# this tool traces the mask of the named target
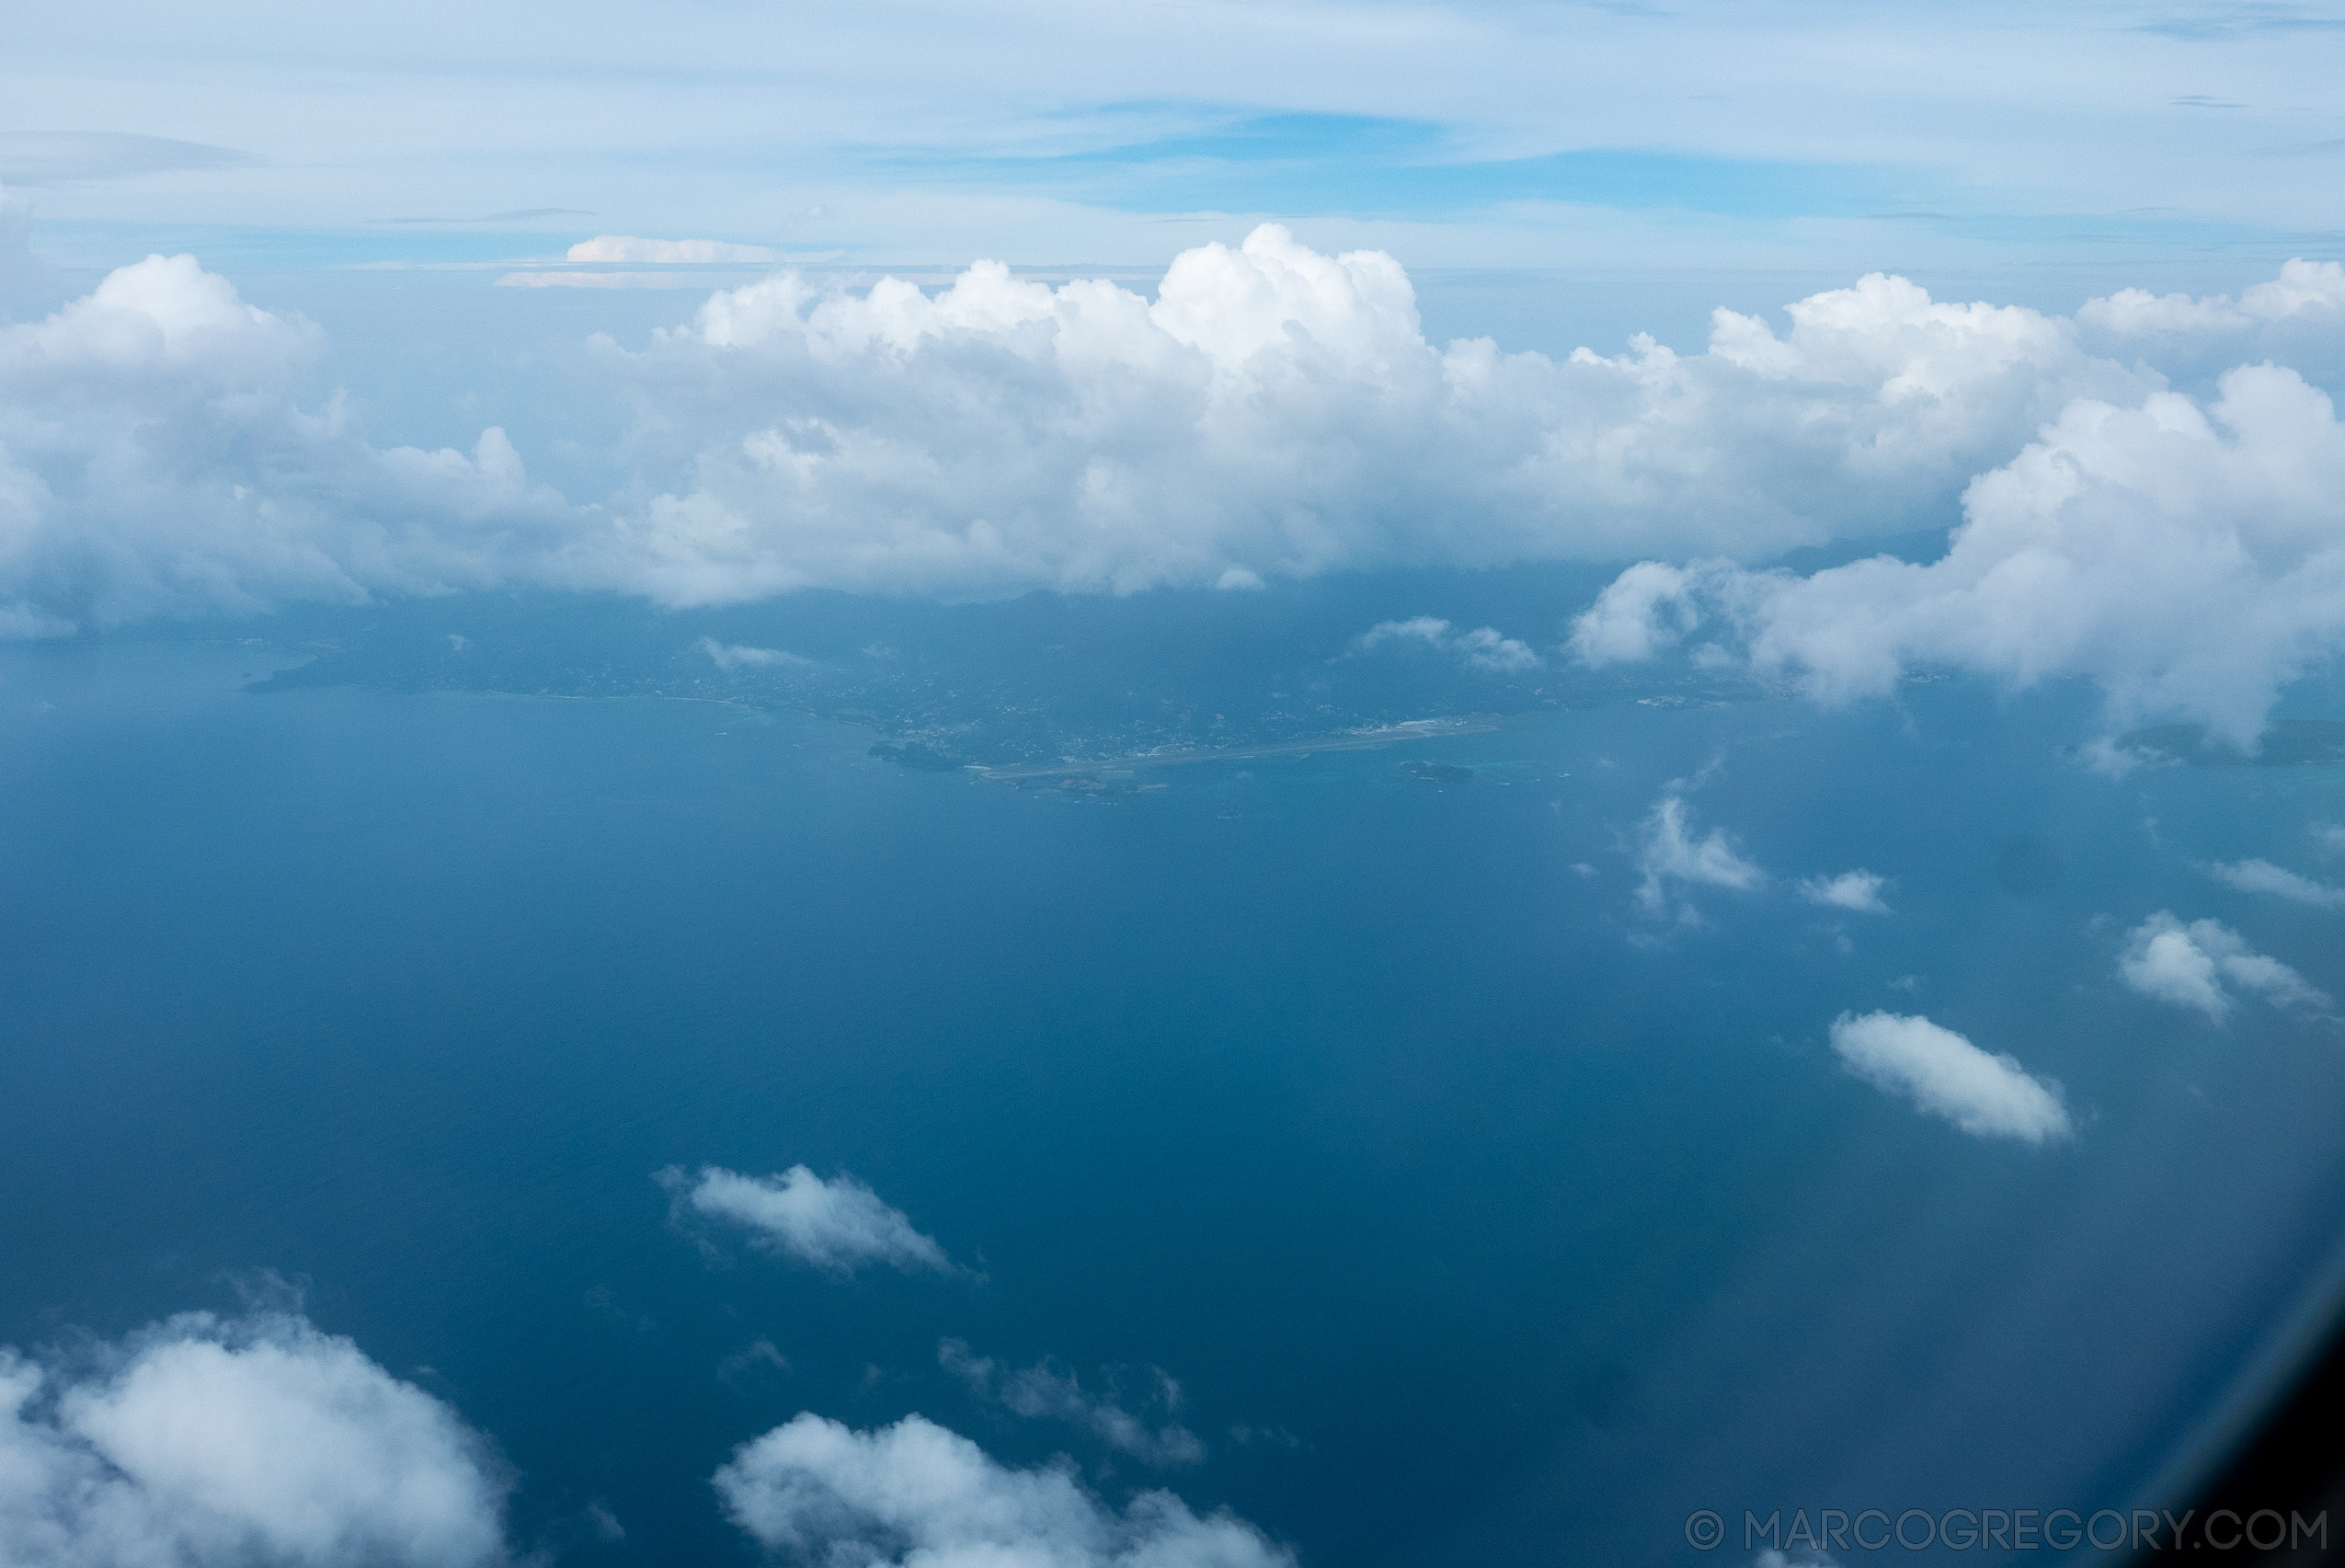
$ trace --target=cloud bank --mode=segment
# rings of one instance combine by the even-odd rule
[[[882,1264],[905,1272],[950,1272],[953,1266],[941,1245],[916,1230],[904,1213],[884,1202],[871,1187],[844,1173],[826,1181],[802,1164],[776,1175],[759,1178],[712,1166],[703,1168],[695,1179],[674,1168],[660,1173],[659,1180],[677,1193],[680,1209],[744,1228],[760,1249],[791,1256],[827,1271],[845,1275],[868,1265]]]
[[[1058,1371],[1047,1361],[1031,1368],[1003,1371],[991,1358],[973,1356],[966,1342],[948,1339],[939,1345],[939,1365],[963,1379],[978,1398],[997,1402],[1022,1417],[1058,1419],[1086,1429],[1109,1447],[1159,1469],[1202,1462],[1207,1449],[1192,1431],[1173,1421],[1151,1429],[1139,1416],[1123,1408],[1113,1392],[1098,1396],[1084,1389],[1075,1375]],[[1161,1370],[1151,1368],[1153,1385],[1150,1398],[1170,1413],[1180,1407],[1180,1385]]]
[[[231,1322],[200,1313],[177,1317],[103,1351],[101,1368],[77,1374],[0,1348],[0,1560],[19,1568],[229,1568],[263,1562],[295,1568],[463,1568],[503,1562],[503,1482],[483,1442],[444,1404],[387,1373],[346,1339],[321,1333],[300,1317],[274,1314]]]
[[[2030,1076],[2013,1057],[1984,1051],[1962,1036],[1923,1017],[1875,1012],[1861,1016],[1844,1013],[1831,1026],[1831,1047],[1854,1074],[1885,1092],[1911,1099],[1919,1109],[1974,1136],[2039,1144],[2069,1137],[2074,1129],[2056,1084]]]
[[[949,597],[1247,584],[1344,569],[1641,558],[1574,626],[1573,652],[1590,664],[1645,658],[1687,643],[1830,702],[1884,693],[1916,665],[1971,670],[2019,684],[2076,675],[2100,683],[2117,716],[2170,711],[2251,738],[2278,687],[2332,657],[2345,635],[2345,437],[2320,378],[2345,366],[2345,270],[2300,261],[2230,302],[2119,292],[2067,319],[2018,307],[1940,302],[1905,280],[1877,274],[1788,306],[1784,326],[1722,309],[1699,354],[1638,339],[1623,355],[1508,353],[1488,339],[1429,342],[1405,271],[1379,251],[1325,256],[1265,224],[1239,246],[1204,245],[1176,258],[1152,298],[1102,280],[1049,286],[980,262],[935,292],[890,278],[858,294],[790,270],[710,297],[689,324],[631,349],[596,338],[580,382],[638,413],[622,454],[633,475],[609,498],[567,498],[534,482],[501,430],[486,429],[469,452],[373,447],[338,400],[300,396],[324,349],[315,327],[249,304],[190,258],[148,258],[44,320],[0,329],[0,627],[20,635],[276,603],[515,585],[626,592],[677,605],[738,602],[809,587]],[[1790,547],[1960,523],[1940,560],[1870,559],[1802,576],[1747,567]],[[578,247],[584,261],[748,262],[753,247],[605,235]],[[1530,669],[1539,655],[1496,631],[1384,626],[1496,670]],[[2177,391],[2151,356],[2235,358],[2209,391]]]
[[[821,291],[794,273],[714,296],[692,326],[622,360],[675,428],[695,432],[693,485],[654,498],[633,539],[660,597],[698,602],[808,584],[962,593],[1042,587],[1115,590],[1390,566],[1613,558],[1645,551],[1756,553],[1930,521],[1971,473],[2008,453],[2076,395],[2137,398],[2148,384],[2132,371],[2082,353],[2071,325],[2017,308],[1942,304],[1904,280],[1879,277],[1796,304],[1782,336],[1756,318],[1719,312],[1708,353],[1682,357],[1642,338],[1623,356],[1508,354],[1488,340],[1428,343],[1405,272],[1380,252],[1320,256],[1267,224],[1237,247],[1206,245],[1175,258],[1153,300],[1102,281],[1047,287],[979,263],[934,297],[891,279],[860,297]]]
[[[2162,910],[2129,933],[2118,963],[2120,977],[2131,990],[2152,1000],[2200,1012],[2217,1024],[2226,1023],[2241,993],[2258,998],[2276,1007],[2311,1013],[2327,1012],[2330,999],[2285,964],[2253,951],[2237,933],[2212,919],[2184,923]]]
[[[766,1548],[806,1561],[857,1565],[896,1564],[923,1568],[1289,1568],[1294,1558],[1249,1524],[1224,1511],[1201,1517],[1170,1492],[1143,1492],[1119,1513],[1084,1490],[1063,1464],[1022,1471],[1003,1466],[968,1440],[914,1414],[877,1431],[859,1432],[810,1413],[803,1413],[738,1450],[714,1479],[728,1516]]]

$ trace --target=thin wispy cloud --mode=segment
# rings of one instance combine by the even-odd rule
[[[617,235],[605,235],[577,243],[567,249],[566,259],[573,264],[614,263],[681,265],[771,263],[779,259],[777,253],[768,246],[704,239],[660,239]]]
[[[2248,859],[2231,864],[2213,863],[2205,868],[2209,876],[2240,891],[2269,895],[2302,904],[2325,908],[2345,905],[2345,889],[2302,876],[2262,859]]]
[[[950,1338],[939,1344],[939,1365],[963,1380],[975,1395],[1028,1419],[1056,1419],[1083,1428],[1109,1448],[1159,1469],[1195,1465],[1206,1458],[1205,1445],[1185,1426],[1170,1418],[1154,1426],[1124,1404],[1113,1386],[1105,1393],[1088,1391],[1072,1372],[1060,1370],[1047,1360],[1026,1368],[1006,1368],[990,1358],[974,1356],[966,1342]],[[1179,1410],[1182,1401],[1179,1384],[1159,1368],[1150,1368],[1141,1404],[1161,1410],[1168,1418]]]
[[[815,668],[815,661],[784,650],[752,646],[722,644],[713,637],[703,636],[696,645],[720,670],[728,671],[744,669],[760,670],[804,670]]]
[[[123,179],[166,173],[236,168],[260,162],[253,154],[232,148],[166,137],[114,132],[0,132],[0,183],[31,187]]]

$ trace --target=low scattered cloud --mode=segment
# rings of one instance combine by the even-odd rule
[[[1874,873],[1859,868],[1831,876],[1804,878],[1798,886],[1802,898],[1820,905],[1859,912],[1887,914],[1893,912],[1882,896],[1889,880]]]
[[[1962,1036],[1923,1016],[1875,1012],[1861,1015],[1844,1013],[1831,1025],[1831,1045],[1846,1066],[1859,1077],[1887,1093],[1909,1098],[1923,1112],[1942,1118],[1967,1134],[2039,1144],[2069,1137],[2074,1128],[2056,1083],[2030,1075],[2011,1056],[1986,1052]]]
[[[1006,1467],[967,1439],[915,1414],[878,1430],[858,1431],[807,1412],[743,1447],[715,1473],[714,1483],[730,1519],[767,1549],[803,1561],[871,1568],[1001,1568],[1030,1564],[1059,1568],[1290,1568],[1293,1554],[1226,1509],[1201,1516],[1169,1491],[1143,1491],[1119,1512],[1083,1488],[1064,1462],[1023,1471]]]
[[[815,661],[784,650],[740,645],[726,645],[704,635],[696,645],[719,669],[729,671],[738,669],[810,669],[815,667]]]
[[[1725,830],[1715,828],[1697,839],[1691,810],[1679,788],[1665,790],[1645,819],[1636,864],[1643,877],[1634,896],[1640,910],[1654,919],[1670,918],[1686,926],[1701,923],[1698,910],[1672,894],[1682,887],[1707,887],[1750,892],[1767,884],[1767,876],[1756,864],[1739,854]]]
[[[1154,1428],[1120,1402],[1113,1385],[1106,1394],[1092,1394],[1072,1372],[1061,1372],[1047,1361],[1022,1369],[1004,1369],[990,1358],[974,1356],[966,1342],[948,1338],[939,1345],[939,1365],[964,1380],[978,1398],[998,1402],[1021,1417],[1056,1419],[1081,1427],[1113,1448],[1158,1469],[1198,1464],[1206,1456],[1205,1445],[1188,1428],[1172,1420]],[[1180,1385],[1159,1368],[1150,1368],[1146,1402],[1172,1414],[1181,1406]]]
[[[2214,863],[2205,868],[2210,876],[2240,891],[2271,895],[2299,903],[2326,908],[2345,905],[2345,888],[2316,881],[2261,859],[2247,859],[2233,864]]]
[[[789,1374],[793,1369],[791,1363],[770,1339],[760,1336],[740,1350],[724,1356],[718,1364],[716,1376],[720,1381],[735,1386],[752,1382],[763,1377]]]
[[[172,1319],[99,1352],[81,1369],[0,1348],[0,1560],[29,1568],[236,1568],[257,1562],[300,1568],[479,1568],[505,1562],[502,1511],[507,1482],[485,1442],[440,1401],[387,1373],[347,1339],[322,1333],[298,1315],[267,1314],[231,1321],[199,1312]]]
[[[1381,622],[1357,638],[1356,649],[1367,652],[1385,644],[1420,644],[1429,648],[1462,658],[1470,666],[1494,673],[1519,674],[1542,667],[1544,660],[1525,642],[1504,636],[1493,628],[1483,627],[1467,631],[1455,630],[1447,620],[1420,615],[1412,619]]]
[[[844,1276],[868,1265],[885,1265],[905,1272],[951,1272],[953,1265],[939,1242],[916,1230],[905,1213],[886,1203],[871,1187],[844,1173],[825,1181],[802,1163],[776,1175],[756,1177],[706,1165],[692,1178],[675,1166],[660,1172],[657,1179],[676,1194],[679,1211],[742,1227],[760,1249],[790,1256],[827,1271]]]
[[[2139,994],[2168,1004],[2199,1011],[2217,1024],[2226,1023],[2241,995],[2253,996],[2277,1008],[2315,1013],[2328,1012],[2330,999],[2284,963],[2253,951],[2237,933],[2210,918],[2184,923],[2162,910],[2129,933],[2117,965],[2123,982]]]

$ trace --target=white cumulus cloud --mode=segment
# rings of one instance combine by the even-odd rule
[[[2345,889],[2312,879],[2258,857],[2229,864],[2218,863],[2206,866],[2207,874],[2240,891],[2271,895],[2316,907],[2335,907],[2345,903]]]
[[[0,329],[0,630],[33,635],[166,615],[259,609],[290,600],[358,601],[372,590],[418,593],[487,586],[510,578],[516,562],[557,549],[574,517],[557,495],[531,484],[503,431],[486,429],[471,452],[369,447],[338,401],[306,408],[295,395],[296,382],[322,349],[322,336],[307,322],[254,308],[189,257],[154,257],[111,273],[89,294],[39,321]]]
[[[2035,1145],[2066,1137],[2074,1130],[2056,1084],[2030,1075],[2012,1056],[1985,1051],[1965,1037],[1922,1016],[1876,1012],[1861,1015],[1844,1013],[1831,1025],[1831,1047],[1854,1074],[1885,1092],[1910,1098],[1917,1107],[1974,1136],[2008,1138]]]
[[[865,1265],[883,1264],[906,1272],[950,1272],[952,1265],[943,1248],[867,1185],[844,1173],[825,1181],[803,1164],[773,1176],[755,1177],[708,1165],[692,1179],[674,1167],[659,1173],[660,1182],[677,1193],[681,1210],[746,1228],[758,1247],[793,1256],[824,1270],[846,1275]]]
[[[1893,912],[1882,896],[1888,879],[1861,868],[1827,877],[1804,878],[1798,887],[1802,897],[1817,904],[1859,912],[1886,914]]]
[[[975,1356],[964,1341],[947,1339],[939,1345],[939,1365],[963,1379],[978,1398],[996,1401],[1021,1417],[1058,1419],[1087,1430],[1108,1446],[1160,1469],[1200,1463],[1207,1455],[1203,1443],[1186,1427],[1171,1420],[1155,1428],[1122,1404],[1113,1391],[1101,1395],[1085,1389],[1074,1373],[1059,1371],[1047,1361],[1026,1368],[1004,1369],[989,1357]],[[1180,1408],[1180,1385],[1160,1369],[1151,1368],[1147,1402],[1161,1406],[1168,1413]]]
[[[536,481],[500,429],[461,450],[378,449],[337,397],[303,395],[326,350],[314,326],[250,304],[189,258],[148,258],[41,321],[0,328],[0,631],[22,635],[285,602],[511,586],[625,592],[676,605],[744,601],[807,587],[951,597],[1256,583],[1340,569],[1638,559],[1574,626],[1573,650],[1591,663],[1648,658],[1688,638],[1828,701],[1885,692],[1916,664],[1979,670],[2019,684],[2073,675],[2100,683],[2117,717],[2168,711],[2252,738],[2276,690],[2345,643],[2345,437],[2326,393],[2284,361],[2336,308],[2336,265],[2297,262],[2223,305],[2110,298],[2077,322],[2016,306],[1939,301],[1907,280],[1877,274],[1790,304],[1779,323],[1720,310],[1699,353],[1638,339],[1621,355],[1509,353],[1490,340],[1428,341],[1405,270],[1379,251],[1321,255],[1268,224],[1237,246],[1203,245],[1176,258],[1152,297],[1101,279],[1050,285],[978,262],[938,292],[890,278],[859,292],[790,270],[711,295],[689,324],[628,349],[597,337],[578,362],[571,392],[635,410],[623,482],[607,497],[566,497]],[[2120,326],[2160,314],[2249,319],[2265,337],[2197,336],[2245,358],[2205,392],[2177,390]],[[1784,549],[1961,521],[1942,560],[1867,560],[1801,577],[1744,567]],[[581,267],[634,258],[736,259],[757,247],[606,235],[583,244]],[[1492,628],[1450,629],[1441,646],[1494,670],[1533,669],[1538,653]]]
[[[1083,1488],[1065,1464],[1020,1471],[1004,1466],[967,1439],[916,1414],[875,1431],[857,1431],[808,1412],[742,1447],[715,1476],[715,1485],[731,1519],[767,1549],[806,1561],[872,1568],[1288,1568],[1293,1555],[1226,1510],[1201,1516],[1168,1491],[1143,1491],[1118,1512]]]
[[[2253,951],[2238,933],[2211,918],[2185,923],[2162,910],[2130,933],[2119,960],[2119,973],[2126,985],[2143,996],[2172,1005],[2197,1010],[2217,1024],[2227,1021],[2240,992],[2258,997],[2276,1007],[2311,1012],[2326,1011],[2330,1000],[2289,966]]]
[[[505,1484],[485,1444],[442,1402],[386,1373],[347,1339],[322,1333],[298,1316],[270,1313],[235,1322],[189,1313],[106,1348],[100,1368],[77,1374],[0,1349],[0,1559],[15,1568],[228,1568],[260,1562],[296,1568],[462,1568],[504,1562],[502,1507]]]
[[[2088,301],[2076,313],[2079,325],[2116,335],[2133,338],[2179,333],[2231,331],[2297,316],[2345,318],[2345,265],[2296,258],[2285,262],[2278,278],[2248,287],[2235,303],[2229,296],[2155,295],[2137,288],[2123,289],[2110,296]]]
[[[1115,590],[1413,564],[1614,558],[1641,550],[1768,552],[1850,532],[1888,532],[1947,507],[1967,475],[2006,455],[2076,395],[2135,398],[2147,384],[2132,371],[2082,353],[2068,323],[2019,308],[1939,303],[1907,281],[1877,276],[1793,305],[1784,334],[1757,318],[1718,312],[1708,352],[1683,357],[1644,339],[1622,356],[1507,354],[1485,339],[1435,346],[1423,337],[1406,273],[1380,252],[1321,256],[1268,224],[1236,247],[1208,244],[1176,258],[1153,300],[1100,280],[1047,287],[982,262],[936,295],[891,279],[857,296],[822,288],[793,271],[712,297],[693,325],[621,359],[655,404],[662,429],[691,433],[692,486],[663,493],[625,523],[623,554],[636,587],[681,602],[750,597],[802,584],[971,593],[1034,587]]]
[[[1726,561],[1649,565],[1615,581],[1574,629],[1573,648],[1590,663],[1646,657],[1707,624],[1744,650],[1752,667],[1829,703],[1885,694],[1916,664],[1973,670],[2023,686],[2059,676],[2088,676],[2105,692],[2114,718],[2166,712],[2198,718],[2242,743],[2253,741],[2280,687],[2332,657],[2345,633],[2345,519],[2333,501],[2345,485],[2345,435],[2328,396],[2287,369],[2265,364],[2227,372],[2211,406],[2163,391],[2130,406],[2084,397],[2070,404],[2022,452],[1966,486],[1963,521],[1942,559],[1923,566],[1882,556],[1804,576],[1749,571]]]

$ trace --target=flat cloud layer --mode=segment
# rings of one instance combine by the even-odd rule
[[[697,264],[722,263],[770,263],[777,258],[768,247],[704,240],[666,240],[627,236],[603,235],[570,246],[566,258],[570,263]]]
[[[759,1179],[718,1167],[705,1167],[689,1183],[680,1171],[661,1172],[660,1180],[680,1192],[680,1205],[696,1214],[749,1229],[756,1244],[833,1272],[845,1274],[868,1264],[884,1264],[906,1272],[949,1272],[952,1265],[941,1245],[915,1229],[907,1216],[880,1198],[869,1186],[844,1173],[826,1181],[801,1164],[777,1175]]]
[[[2330,1000],[2289,966],[2254,951],[2237,933],[2213,920],[2198,920],[2186,924],[2162,910],[2130,933],[2118,962],[2121,978],[2131,990],[2153,1000],[2201,1012],[2217,1024],[2227,1021],[2240,993],[2256,996],[2277,1007],[2318,1013],[2327,1010]]]
[[[1877,1012],[1862,1015],[1844,1013],[1831,1026],[1831,1046],[1853,1073],[1883,1091],[1910,1098],[1918,1108],[1975,1136],[2009,1138],[2034,1145],[2068,1137],[2074,1128],[2055,1085],[2030,1076],[2013,1057],[1984,1051],[1962,1036],[1924,1018]]]
[[[234,1322],[193,1313],[171,1320],[108,1350],[103,1370],[76,1377],[0,1348],[0,1559],[15,1568],[208,1568],[263,1562],[310,1568],[462,1568],[502,1562],[502,1486],[482,1442],[442,1402],[386,1373],[348,1340],[321,1333],[299,1317],[272,1315]]]
[[[713,1479],[729,1517],[767,1549],[806,1561],[858,1565],[890,1563],[932,1568],[1289,1568],[1293,1557],[1249,1524],[1225,1512],[1201,1517],[1170,1492],[1144,1491],[1119,1514],[1082,1488],[1063,1465],[1020,1471],[1001,1465],[967,1439],[914,1414],[876,1431],[860,1432],[808,1413],[743,1446]]]
[[[672,605],[741,601],[811,586],[956,597],[1254,583],[1338,569],[1642,558],[1575,627],[1573,650],[1590,663],[1646,658],[1686,642],[1834,702],[1888,691],[1916,663],[1973,670],[2020,683],[2075,674],[2100,682],[2119,715],[2170,710],[2251,738],[2277,689],[2345,640],[2345,435],[2317,379],[2338,356],[2345,269],[2300,261],[2232,302],[2120,292],[2068,319],[2015,307],[1939,302],[1904,279],[1874,275],[1789,306],[1788,327],[1720,310],[1706,351],[1684,356],[1642,338],[1625,355],[1506,353],[1490,340],[1427,341],[1406,273],[1381,252],[1320,255],[1272,224],[1179,256],[1152,299],[1102,280],[1047,286],[979,262],[934,294],[891,278],[857,295],[788,271],[711,296],[690,325],[628,349],[599,338],[587,358],[604,395],[642,410],[626,446],[635,475],[611,498],[581,501],[530,481],[521,455],[493,428],[469,452],[374,448],[337,401],[307,406],[292,390],[325,346],[305,322],[252,307],[189,257],[143,260],[45,320],[0,330],[0,628],[21,635],[280,602],[519,584],[638,593]],[[1866,560],[1802,577],[1742,566],[1791,547],[1961,522],[1940,561]],[[1445,632],[1461,656],[1527,668],[1537,652],[1493,634]],[[704,249],[614,235],[586,244],[595,258],[701,258]],[[2211,396],[2176,390],[2153,363],[2163,355],[2190,375],[2235,354]]]

